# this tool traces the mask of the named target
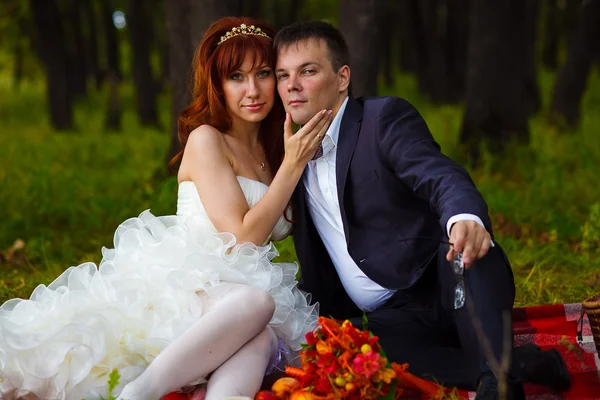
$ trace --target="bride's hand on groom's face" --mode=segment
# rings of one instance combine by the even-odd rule
[[[469,220],[463,220],[455,223],[452,227],[450,233],[450,243],[453,243],[448,252],[446,257],[448,261],[453,260],[461,252],[465,268],[467,269],[476,261],[484,257],[487,253],[491,244],[491,237],[487,230],[475,221]]]
[[[294,134],[292,128],[292,119],[290,113],[286,113],[286,118],[284,126],[285,159],[303,167],[313,158],[323,139],[325,134],[331,123],[333,116],[331,110],[322,110],[316,114],[313,118]]]

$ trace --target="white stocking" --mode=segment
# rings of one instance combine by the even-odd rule
[[[245,396],[253,398],[260,389],[262,383],[269,363],[274,357],[278,349],[277,335],[268,327],[247,343],[230,358],[217,369],[211,376],[208,383],[207,394],[205,400],[221,400],[225,397],[232,396]]]
[[[133,400],[157,400],[167,393],[177,390],[213,372],[250,340],[265,329],[273,314],[275,306],[273,299],[268,293],[250,286],[230,283],[223,283],[212,291],[210,297],[205,294],[208,311],[192,326],[162,351],[139,377],[124,387],[118,399]]]

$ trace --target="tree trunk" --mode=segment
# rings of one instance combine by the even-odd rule
[[[443,51],[447,67],[447,74],[446,78],[447,86],[447,101],[452,102],[458,102],[463,100],[465,95],[465,84],[467,64],[467,56],[469,29],[469,0],[448,0],[447,4],[446,25],[446,32]]]
[[[170,60],[169,69],[172,88],[172,96],[171,113],[172,117],[170,146],[167,156],[167,163],[180,151],[180,144],[178,138],[177,123],[180,112],[191,102],[191,94],[190,90],[191,82],[191,65],[193,54],[209,24],[221,17],[229,15],[239,15],[241,11],[241,3],[236,0],[209,0],[205,1],[193,0],[180,0],[176,1],[168,1],[165,5],[165,11]]]
[[[412,33],[416,65],[414,69],[418,82],[420,91],[432,101],[439,104],[455,102],[461,100],[464,94],[465,71],[469,25],[469,5],[468,0],[413,0],[406,3],[408,19],[408,28]]]
[[[17,22],[16,28],[17,32],[14,39],[14,45],[13,68],[13,85],[15,89],[18,89],[23,78],[24,56],[24,21],[20,17]]]
[[[342,0],[340,6],[339,27],[347,41],[350,53],[350,66],[352,71],[351,82],[352,95],[356,97],[377,95],[377,88],[379,68],[379,40],[377,22],[377,0]]]
[[[275,0],[273,6],[274,21],[274,25],[276,29],[280,29],[284,26],[287,25],[287,13],[286,6],[280,1]]]
[[[420,92],[429,97],[431,91],[430,87],[431,83],[428,78],[429,58],[429,53],[427,50],[428,38],[425,32],[426,28],[424,27],[425,19],[422,14],[423,10],[420,0],[409,0],[407,4],[407,13],[409,28],[414,44],[415,66],[414,70]]]
[[[87,23],[87,32],[86,36],[88,45],[88,51],[86,51],[86,66],[88,78],[92,78],[94,80],[96,88],[100,89],[102,82],[102,75],[100,70],[98,56],[99,56],[98,43],[98,33],[95,6],[95,0],[84,0],[82,3],[84,18]]]
[[[588,0],[581,3],[579,24],[575,29],[570,39],[569,44],[567,58],[564,64],[558,72],[551,104],[551,114],[553,119],[560,123],[565,123],[570,127],[574,128],[578,125],[580,118],[580,104],[587,85],[588,76],[593,64],[598,58],[600,43],[600,0]]]
[[[547,0],[544,6],[543,41],[542,39],[542,62],[545,67],[555,71],[558,66],[558,53],[561,34],[560,14],[560,10],[557,4],[558,0]]]
[[[168,43],[165,20],[165,14],[166,0],[154,0],[153,7],[150,11],[152,18],[151,27],[152,27],[154,43],[153,44],[153,49],[157,54],[159,58],[159,69],[153,74],[158,76],[158,78],[154,78],[155,88],[157,95],[163,91],[169,80],[169,54]]]
[[[292,23],[298,21],[298,16],[299,16],[305,0],[273,0],[272,9],[273,15],[272,17],[274,26],[279,29]]]
[[[243,8],[242,13],[252,18],[259,19],[263,19],[263,5],[264,1],[247,1],[242,4]]]
[[[108,98],[106,119],[105,123],[107,130],[120,131],[121,127],[121,110],[119,97],[118,92],[119,80],[113,70],[109,70],[106,77],[109,85],[109,94]]]
[[[81,0],[69,0],[67,18],[69,22],[65,25],[70,33],[68,36],[71,38],[68,42],[68,64],[67,66],[69,78],[69,85],[73,98],[78,98],[85,97],[87,93],[87,80],[85,43],[84,38],[81,21],[83,14],[81,8]]]
[[[52,125],[59,130],[71,129],[73,125],[72,99],[69,92],[67,70],[67,52],[62,24],[62,20],[58,6],[55,0],[30,0],[30,8],[36,33],[36,48],[44,65],[47,87],[47,99],[50,110],[50,117]]]
[[[23,76],[23,60],[24,54],[22,41],[20,35],[15,39],[13,63],[13,85],[15,89],[18,89],[22,80]]]
[[[443,33],[442,28],[445,24],[446,4],[445,0],[419,0],[418,5],[419,9],[417,14],[420,18],[420,30],[419,34],[422,38],[417,54],[418,54],[419,67],[417,76],[421,90],[425,94],[435,103],[444,103],[448,101],[448,97],[447,82],[446,78],[448,73],[447,65],[442,48]]]
[[[147,5],[146,0],[130,0],[129,3],[128,23],[130,36],[132,59],[132,73],[136,96],[136,110],[141,124],[145,126],[158,126],[157,101],[157,92],[152,70],[150,56],[150,43],[152,39],[150,21],[151,23],[151,16],[147,9]]]
[[[102,22],[105,38],[106,64],[107,74],[113,73],[119,80],[122,80],[122,74],[120,66],[120,55],[116,29],[113,23],[112,15],[114,11],[113,2],[112,0],[100,0]]]
[[[192,43],[190,23],[189,19],[192,6],[189,0],[182,0],[175,2],[168,2],[165,6],[166,25],[168,41],[169,63],[168,67],[171,85],[171,125],[170,146],[167,155],[167,162],[171,160],[180,150],[180,144],[178,138],[177,123],[180,113],[186,105],[190,103],[191,98],[190,87],[191,65],[193,54],[194,45]]]
[[[191,49],[190,58],[195,50],[208,26],[220,18],[227,16],[239,16],[242,11],[242,3],[238,0],[186,0],[191,2],[191,16],[193,23],[189,23],[189,29],[191,40]],[[167,7],[171,6],[170,1]]]
[[[406,3],[407,9],[408,27],[412,37],[416,64],[414,70],[417,79],[420,92],[436,103],[442,103],[446,101],[446,85],[447,66],[442,47],[442,33],[440,29],[445,24],[446,0],[412,0]]]
[[[537,44],[539,21],[539,0],[528,0],[523,2],[525,7],[525,22],[519,25],[523,28],[522,38],[524,46],[521,46],[523,67],[523,86],[525,106],[529,116],[538,113],[541,108],[541,96],[538,81],[538,71]]]
[[[524,29],[526,10],[525,2],[521,0],[500,0],[493,2],[486,0],[471,0],[471,20],[469,41],[466,98],[466,108],[461,133],[461,140],[471,155],[477,159],[480,142],[486,139],[490,144],[490,150],[498,152],[502,150],[505,143],[514,138],[523,141],[528,141],[528,112],[523,96],[523,83],[524,68],[520,59],[514,54],[522,54],[523,39],[520,34]]]
[[[413,15],[413,11],[418,9],[417,0],[406,0],[396,3],[399,9],[398,18],[399,43],[398,43],[400,58],[400,69],[407,73],[416,73],[418,69],[417,53],[418,43],[420,39],[419,35],[417,34],[418,24]]]
[[[290,0],[289,10],[288,15],[288,19],[287,24],[291,24],[302,19],[302,11],[305,1],[306,0]]]
[[[394,67],[395,63],[394,50],[398,45],[395,40],[398,30],[398,3],[393,0],[379,0],[377,20],[377,24],[380,28],[380,48],[381,55],[380,68],[382,72],[384,81],[387,87],[391,87],[394,82]]]

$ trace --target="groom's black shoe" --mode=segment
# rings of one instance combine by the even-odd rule
[[[494,374],[490,372],[488,372],[481,375],[477,389],[475,400],[525,400],[525,393],[522,384],[509,380],[507,385],[506,396],[500,397],[500,393],[498,385],[498,381]]]
[[[569,389],[571,385],[571,379],[565,362],[562,356],[556,349],[552,349],[545,351],[540,351],[540,348],[536,346],[527,346],[520,349],[521,355],[518,360],[522,373],[522,379],[526,382],[543,385],[558,391],[565,391]]]

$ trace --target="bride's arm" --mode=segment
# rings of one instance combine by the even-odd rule
[[[220,132],[209,126],[201,126],[191,134],[186,145],[183,162],[185,162],[191,178],[196,186],[203,204],[210,219],[217,230],[221,232],[230,232],[235,235],[238,242],[252,242],[258,245],[264,243],[284,211],[301,176],[306,165],[316,151],[331,121],[331,115],[326,112],[318,114],[297,133],[292,136],[291,127],[291,118],[287,116],[285,131],[285,154],[284,159],[267,192],[254,207],[249,208],[234,171],[226,154],[225,143]]]

